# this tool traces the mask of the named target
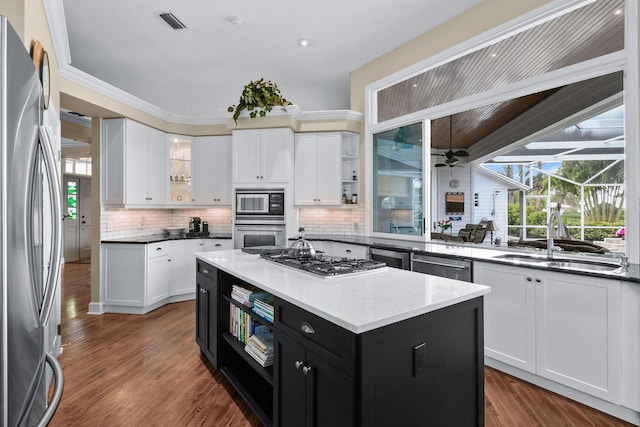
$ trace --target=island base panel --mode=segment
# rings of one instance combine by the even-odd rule
[[[483,298],[477,298],[363,334],[361,338],[361,355],[362,426],[413,425],[484,426],[483,308]]]

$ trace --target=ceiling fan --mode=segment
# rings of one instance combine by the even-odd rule
[[[470,156],[468,152],[464,150],[453,151],[452,144],[452,117],[450,114],[449,118],[450,124],[450,136],[450,149],[445,153],[440,155],[446,156],[446,160],[442,163],[436,163],[434,167],[442,167],[446,166],[453,167],[457,165],[458,161],[458,157],[465,157]]]

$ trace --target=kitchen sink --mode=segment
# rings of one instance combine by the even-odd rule
[[[547,266],[554,267],[584,270],[593,271],[612,271],[621,267],[617,264],[601,263],[577,260],[548,260],[546,263]]]
[[[543,257],[537,256],[518,254],[505,254],[494,257],[497,259],[500,259],[514,261],[519,261],[537,263],[543,263],[548,261],[548,259]]]
[[[551,259],[544,257],[519,254],[506,254],[495,257],[497,259],[512,261],[515,263],[521,263],[538,265],[542,266],[588,271],[614,271],[620,267],[620,265],[612,263],[595,262],[588,260],[564,259]]]

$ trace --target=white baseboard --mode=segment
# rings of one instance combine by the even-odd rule
[[[88,314],[93,315],[100,315],[105,313],[103,304],[101,303],[93,303],[93,302],[89,304]]]

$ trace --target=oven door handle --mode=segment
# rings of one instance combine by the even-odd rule
[[[262,227],[254,227],[248,226],[246,227],[236,226],[236,230],[239,231],[250,231],[261,232],[259,231],[266,232],[280,232],[284,231],[284,227],[279,228],[277,227],[270,228]]]

